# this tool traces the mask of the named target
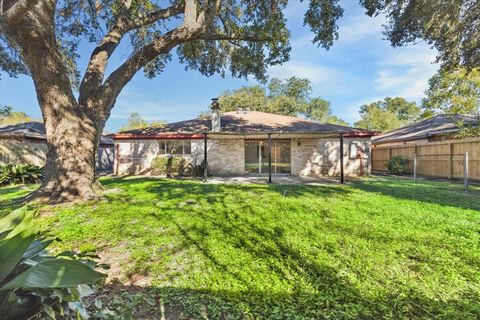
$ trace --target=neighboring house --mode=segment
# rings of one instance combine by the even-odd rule
[[[417,144],[442,141],[450,139],[450,135],[457,132],[461,129],[459,123],[466,127],[471,126],[477,126],[480,122],[480,117],[476,115],[446,114],[441,114],[422,121],[416,122],[392,131],[373,137],[372,140],[373,147],[378,147],[399,145],[408,144]]]
[[[274,114],[244,110],[221,113],[218,107],[218,102],[213,102],[211,119],[194,119],[109,135],[115,140],[115,159],[114,172],[119,175],[149,173],[151,161],[156,157],[180,156],[195,164],[202,164],[206,155],[209,173],[215,176],[230,176],[248,174],[268,174],[269,136],[271,140],[272,173],[306,176],[336,176],[340,174],[340,136],[344,136],[344,170],[346,175],[364,175],[370,173],[370,139],[374,132],[331,124],[324,124],[299,118]]]
[[[39,166],[45,165],[47,150],[45,130],[43,123],[37,122],[27,122],[18,124],[0,127],[0,165],[12,163],[27,163]],[[97,153],[97,169],[101,171],[111,171],[113,168],[114,155],[113,157],[114,147],[113,140],[106,137],[102,137],[100,146]]]

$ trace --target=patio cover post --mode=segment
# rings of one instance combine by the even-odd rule
[[[344,184],[345,181],[344,176],[344,158],[343,160],[344,154],[344,137],[342,132],[339,137],[340,137],[340,176],[340,183],[343,184]]]
[[[207,153],[207,148],[208,134],[206,133],[204,133],[204,178],[205,182],[207,181],[208,177],[208,170]]]
[[[268,164],[269,176],[268,183],[272,183],[272,144],[271,133],[269,133],[268,136]]]

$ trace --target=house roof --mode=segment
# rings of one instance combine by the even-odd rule
[[[389,132],[373,137],[371,142],[376,144],[416,140],[425,139],[432,136],[442,134],[455,132],[460,129],[457,123],[462,123],[465,125],[475,126],[479,124],[480,118],[478,115],[458,114],[441,114],[425,120],[417,122],[411,124]]]
[[[320,133],[337,134],[341,133],[371,136],[375,134],[375,132],[344,126],[321,123],[296,117],[253,111],[235,111],[221,114],[221,130],[215,134],[249,134],[272,133]],[[111,135],[115,138],[136,138],[169,135],[201,134],[211,131],[211,119],[198,119],[189,120],[171,123],[164,125],[126,131]]]
[[[11,125],[4,126],[0,126],[0,138],[17,138],[15,137],[24,138],[29,138],[34,139],[45,140],[46,136],[44,124],[40,122],[35,122],[31,121],[33,122],[28,122]],[[101,144],[106,145],[113,145],[113,139],[103,136],[102,136],[101,140]]]

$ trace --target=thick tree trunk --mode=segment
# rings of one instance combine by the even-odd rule
[[[31,198],[44,198],[52,202],[57,202],[90,199],[98,196],[96,192],[100,188],[95,179],[95,156],[105,122],[108,116],[101,107],[102,101],[93,97],[86,99],[80,104],[74,96],[64,59],[58,47],[54,27],[55,0],[37,0],[34,10],[24,15],[19,19],[8,21],[5,28],[7,37],[19,46],[33,78],[39,104],[41,108],[46,130],[47,144],[48,148],[44,182],[39,190],[33,194]]]
[[[61,202],[77,200],[85,200],[97,198],[101,188],[100,184],[96,182],[95,167],[97,150],[100,140],[103,124],[96,123],[88,117],[72,114],[70,114],[54,124],[46,120],[45,124],[47,132],[47,143],[48,149],[46,166],[45,167],[45,178],[41,187],[37,192],[33,194],[34,198],[46,199],[51,202]]]

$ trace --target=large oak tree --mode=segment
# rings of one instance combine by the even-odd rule
[[[54,0],[0,0],[0,68],[10,75],[29,73],[33,80],[46,128],[48,148],[45,180],[38,193],[58,201],[95,196],[98,186],[95,182],[95,152],[103,128],[119,94],[136,73],[143,69],[150,78],[160,73],[170,58],[174,48],[179,59],[187,68],[195,69],[208,76],[217,73],[224,74],[228,72],[237,77],[252,75],[262,80],[269,65],[281,64],[289,58],[289,36],[283,13],[288,0]],[[439,59],[447,65],[479,65],[478,32],[479,5],[477,1],[405,0],[359,0],[369,15],[385,13],[389,20],[386,35],[394,45],[401,45],[419,38],[425,39],[439,50]],[[314,42],[328,49],[338,37],[336,22],[344,13],[337,0],[305,0],[308,4],[304,22],[315,33]],[[82,39],[97,43],[85,70],[77,70],[77,46]],[[132,53],[119,65],[112,66],[113,72],[106,74],[107,64],[122,41],[131,41]]]

